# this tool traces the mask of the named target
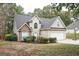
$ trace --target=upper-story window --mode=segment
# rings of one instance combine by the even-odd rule
[[[37,23],[34,23],[34,28],[37,29],[38,25]]]
[[[59,22],[57,22],[57,26],[59,26]]]

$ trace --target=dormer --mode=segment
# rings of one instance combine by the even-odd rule
[[[31,20],[32,22],[30,24],[30,28],[31,26],[33,30],[39,30],[41,27],[40,20],[39,22],[40,18],[39,17],[35,15]]]

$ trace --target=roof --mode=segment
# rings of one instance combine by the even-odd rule
[[[16,24],[17,29],[20,29],[18,28],[22,26],[22,24],[24,24],[25,22],[29,22],[32,18],[32,16],[22,15],[16,14],[14,20]],[[39,18],[39,20],[41,24],[41,28],[43,29],[48,28],[52,25],[55,20],[61,18],[59,17],[55,17],[53,18]]]
[[[29,21],[32,17],[30,16],[22,15],[16,14],[14,18],[14,20],[16,24],[17,29],[19,29],[21,25],[25,24],[24,23]]]
[[[56,19],[56,17],[52,18],[40,18],[41,26],[41,28],[49,28],[53,23]]]
[[[75,27],[79,29],[79,20],[77,20],[77,22],[76,20],[74,24],[74,22],[70,24],[67,28],[68,29],[74,29]]]

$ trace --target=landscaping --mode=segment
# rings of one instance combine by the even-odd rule
[[[37,38],[34,36],[30,36],[28,37],[24,37],[24,42],[31,43],[41,43],[45,44],[50,43],[56,43],[57,39],[55,38],[50,38],[42,37],[38,36]]]
[[[66,36],[67,39],[73,39],[74,41],[75,35],[74,33],[67,33]],[[76,39],[79,39],[79,33],[76,33]]]
[[[5,36],[5,40],[8,41],[17,41],[17,35],[15,34],[6,34]]]
[[[17,42],[13,41],[15,42],[11,41],[0,41],[0,55],[4,55],[17,56],[32,56],[30,55],[35,56],[78,56],[79,54],[79,46],[77,45],[65,44],[55,43],[43,44],[39,44],[35,43],[37,44],[33,43],[29,43],[21,42]]]

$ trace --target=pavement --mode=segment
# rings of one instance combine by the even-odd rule
[[[70,44],[79,45],[79,40],[77,40],[65,39],[67,40],[57,41],[59,43]]]

